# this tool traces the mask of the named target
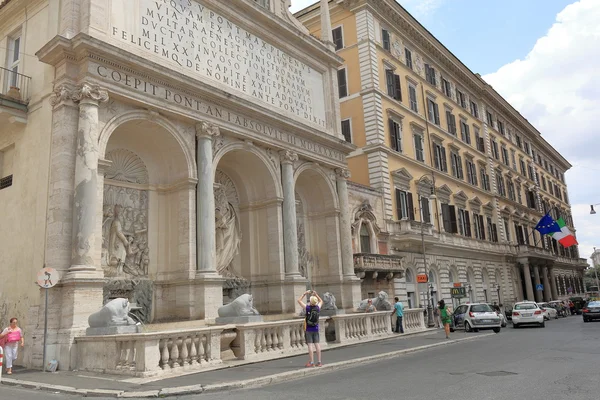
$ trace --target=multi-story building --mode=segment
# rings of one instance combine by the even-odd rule
[[[411,306],[424,303],[426,286],[415,283],[417,275],[428,273],[432,299],[450,298],[450,287],[463,285],[471,301],[513,302],[522,299],[548,299],[583,291],[582,274],[586,264],[579,256],[576,246],[565,249],[555,241],[542,238],[534,228],[547,210],[556,218],[563,217],[570,229],[574,231],[564,174],[572,166],[529,122],[477,74],[472,72],[395,0],[341,0],[329,2],[332,24],[332,39],[337,52],[346,62],[338,72],[342,132],[346,140],[358,147],[348,158],[353,182],[378,191],[382,203],[377,230],[354,231],[355,264],[360,266],[367,253],[378,253],[382,263],[391,256],[403,257],[404,278],[395,281],[395,292]],[[315,36],[321,36],[318,3],[295,14]],[[364,277],[363,289],[372,287],[382,274]],[[380,243],[366,251],[363,245],[373,233]],[[359,205],[366,197],[353,192]],[[477,49],[483,55],[486,49]]]

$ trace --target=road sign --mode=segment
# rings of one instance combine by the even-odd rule
[[[428,276],[425,274],[418,274],[417,277],[417,283],[427,283],[428,281]]]
[[[466,288],[462,287],[452,287],[454,288],[450,288],[452,298],[462,298],[467,297],[466,294]]]
[[[544,289],[544,288],[543,284],[536,284],[536,291],[543,291]]]
[[[58,283],[59,278],[59,274],[55,269],[51,268],[42,268],[37,274],[37,279],[36,283],[42,288],[48,289],[54,286]]]

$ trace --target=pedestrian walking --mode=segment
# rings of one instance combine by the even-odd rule
[[[440,315],[439,308],[435,307],[433,312],[436,328],[443,329],[443,325],[441,321]]]
[[[306,312],[305,323],[305,337],[308,348],[309,361],[304,367],[315,367],[313,353],[316,349],[317,359],[316,367],[322,366],[321,355],[321,350],[319,332],[319,322],[320,310],[323,304],[323,301],[317,293],[318,292],[307,290],[297,301]],[[305,304],[302,300],[305,296],[309,299],[309,305]]]
[[[394,311],[392,312],[392,316],[395,312],[396,316],[396,322],[395,333],[404,333],[403,324],[403,311],[404,307],[402,302],[400,302],[398,297],[395,297]]]
[[[12,374],[13,363],[16,359],[18,355],[18,348],[20,342],[20,347],[24,347],[24,338],[21,329],[17,325],[18,320],[14,317],[10,319],[10,326],[4,329],[0,335],[0,339],[4,342],[3,346],[4,352],[4,363],[8,375]]]
[[[442,324],[443,324],[447,340],[449,338],[450,328],[451,319],[450,314],[451,316],[450,311],[445,303],[443,299],[438,302],[438,307]]]

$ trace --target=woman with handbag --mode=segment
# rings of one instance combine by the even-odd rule
[[[450,332],[451,316],[451,312],[448,307],[445,303],[443,299],[438,302],[438,307],[441,321],[444,327],[445,332],[447,340],[449,337]]]
[[[10,319],[10,326],[4,329],[0,335],[0,340],[3,340],[5,344],[3,345],[4,351],[4,357],[7,374],[10,375],[12,374],[12,367],[13,361],[15,361],[18,355],[18,351],[19,341],[21,347],[24,347],[24,340],[23,336],[22,331],[17,325],[18,320],[14,317]]]

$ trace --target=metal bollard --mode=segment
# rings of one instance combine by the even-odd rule
[[[1,383],[2,374],[3,364],[3,360],[4,352],[3,347],[0,346],[0,381]]]

